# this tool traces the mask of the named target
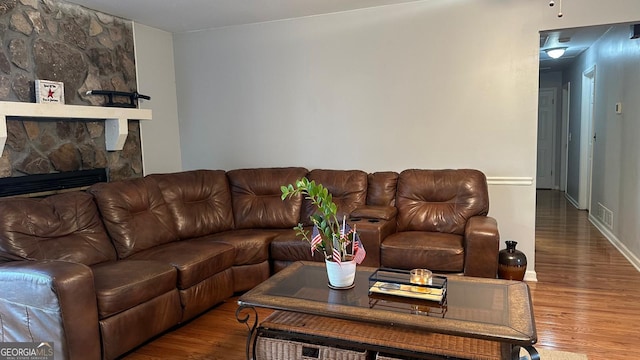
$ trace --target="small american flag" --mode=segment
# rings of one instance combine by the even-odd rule
[[[311,254],[313,255],[315,250],[317,249],[319,245],[322,241],[322,239],[320,235],[319,230],[314,226],[312,233],[312,237],[310,245],[311,247]]]
[[[361,264],[364,259],[366,256],[366,251],[359,238],[356,233],[354,233],[354,237],[353,242],[354,240],[353,249],[354,260],[355,260],[357,264]]]
[[[332,253],[333,260],[339,264],[341,263],[342,257],[341,245],[339,240],[336,235],[333,240]]]
[[[341,255],[340,250],[335,247],[333,247],[333,258],[336,263],[340,264],[341,262]]]

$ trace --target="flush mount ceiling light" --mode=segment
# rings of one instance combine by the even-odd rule
[[[565,52],[567,48],[565,47],[560,47],[556,48],[546,49],[545,51],[550,58],[556,59],[560,58]]]

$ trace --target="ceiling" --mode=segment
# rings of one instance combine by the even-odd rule
[[[147,0],[71,0],[69,1],[98,11],[132,20],[136,22],[173,33],[188,32],[221,27],[279,20],[381,6],[410,2],[419,0],[238,0],[189,0],[169,1]],[[540,71],[560,71],[602,36],[611,26],[604,25],[542,32],[540,38]],[[569,47],[564,56],[559,59],[550,59],[543,50],[561,46]]]
[[[610,29],[613,25],[594,26],[540,32],[540,71],[544,72],[555,71],[560,71],[572,63],[574,59],[586,50]],[[565,54],[560,59],[553,59],[548,56],[544,50],[559,47],[567,47]]]
[[[416,1],[418,0],[269,0],[180,0],[174,1],[142,0],[71,0],[69,1],[98,11],[132,20],[159,29],[174,33],[194,31],[229,26],[278,20],[323,14]]]

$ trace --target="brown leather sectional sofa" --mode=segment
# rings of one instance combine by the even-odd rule
[[[231,170],[203,170],[151,175],[141,179],[96,184],[87,190],[54,195],[41,199],[16,198],[0,199],[0,342],[54,341],[55,359],[115,359],[156,335],[194,317],[237,292],[248,290],[292,262],[300,260],[324,260],[317,255],[312,257],[307,244],[297,239],[292,228],[300,222],[310,226],[308,219],[313,207],[301,197],[281,201],[279,188],[304,176],[324,185],[332,192],[340,214],[356,226],[368,254],[363,265],[402,268],[426,267],[435,271],[487,277],[496,277],[499,239],[496,221],[487,215],[489,202],[485,175],[475,170],[414,170],[368,173],[357,170],[313,170],[293,167]]]

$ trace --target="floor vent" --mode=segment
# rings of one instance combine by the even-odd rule
[[[604,225],[611,229],[613,228],[613,214],[611,210],[610,210],[600,203],[598,203],[599,208],[598,211],[598,216]]]

